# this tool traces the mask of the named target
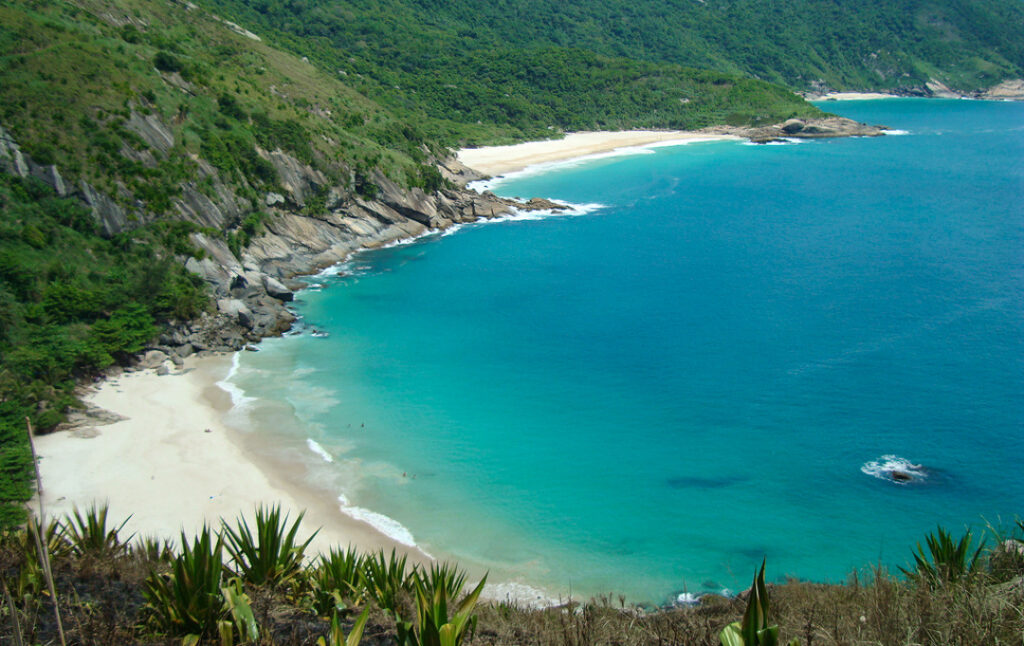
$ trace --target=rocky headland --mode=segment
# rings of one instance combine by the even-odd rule
[[[193,353],[237,351],[265,336],[274,336],[288,330],[296,319],[287,306],[296,290],[306,286],[293,277],[310,274],[341,261],[360,249],[367,249],[445,229],[457,224],[507,215],[513,211],[565,208],[543,199],[523,203],[465,189],[465,183],[483,177],[450,158],[436,162],[450,186],[432,193],[402,187],[379,171],[369,177],[379,190],[373,199],[362,198],[346,185],[332,185],[323,173],[283,152],[259,150],[259,154],[273,165],[280,178],[280,192],[267,192],[258,204],[221,180],[217,170],[199,159],[199,177],[180,186],[180,194],[173,202],[172,211],[159,217],[192,223],[203,229],[190,234],[190,241],[199,253],[178,259],[207,283],[215,306],[195,320],[173,322],[140,357],[138,367],[166,370]],[[104,234],[111,237],[158,219],[156,215],[126,207],[84,181],[67,181],[56,166],[36,163],[4,129],[0,128],[0,170],[23,177],[33,177],[49,185],[59,196],[76,198],[88,206]],[[127,126],[158,151],[174,145],[172,131],[154,117],[133,113]],[[231,232],[248,213],[263,211],[263,232],[236,255],[223,237],[202,231]],[[322,209],[307,208],[314,196],[327,196]],[[212,189],[199,189],[204,180]]]

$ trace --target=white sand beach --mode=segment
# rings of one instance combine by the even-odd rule
[[[568,133],[563,139],[527,142],[513,145],[460,149],[457,154],[459,161],[474,170],[494,176],[518,171],[533,165],[560,161],[632,147],[661,143],[674,142],[686,143],[695,141],[739,139],[735,136],[689,131],[655,131],[631,130],[622,131],[580,132]]]
[[[885,93],[863,92],[834,92],[821,95],[808,95],[806,98],[813,101],[830,100],[836,101],[855,100],[874,100],[881,99],[900,98],[899,96]]]
[[[43,484],[45,513],[59,518],[75,509],[108,502],[111,521],[118,522],[130,516],[123,533],[172,539],[178,544],[181,530],[191,537],[204,523],[218,527],[221,518],[233,521],[240,514],[251,516],[255,505],[278,503],[295,518],[300,511],[307,510],[303,525],[306,535],[321,527],[311,546],[311,553],[326,552],[331,547],[351,544],[365,551],[396,548],[416,563],[429,560],[422,552],[399,544],[365,524],[342,514],[334,500],[302,488],[276,465],[265,464],[247,448],[240,432],[223,424],[223,413],[232,405],[228,394],[215,384],[227,374],[232,359],[226,356],[189,358],[181,372],[159,377],[153,370],[131,372],[104,382],[85,397],[88,402],[127,418],[119,422],[38,436],[35,441]]]

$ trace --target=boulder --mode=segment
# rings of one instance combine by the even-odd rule
[[[143,369],[150,369],[157,368],[163,364],[168,358],[167,354],[159,350],[152,350],[147,351],[139,363],[139,367]]]
[[[288,302],[293,300],[294,296],[291,290],[271,276],[265,275],[263,278],[263,284],[268,295],[279,300]]]
[[[237,321],[242,327],[251,328],[253,321],[253,316],[252,312],[248,306],[240,300],[233,298],[222,298],[217,301],[218,311]]]
[[[788,134],[794,134],[801,131],[805,128],[805,124],[802,120],[793,118],[795,119],[790,119],[784,122],[781,127],[782,131]]]

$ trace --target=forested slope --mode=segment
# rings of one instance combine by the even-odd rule
[[[1024,76],[1024,5],[1016,0],[897,0],[883,3],[798,0],[782,3],[765,0],[590,0],[568,3],[555,0],[493,1],[471,0],[356,0],[340,3],[299,0],[207,0],[212,5],[266,26],[346,52],[338,61],[345,70],[373,64],[400,72],[431,71],[419,80],[430,83],[431,76],[443,76],[446,83],[460,85],[475,78],[482,63],[506,60],[509,54],[554,48],[742,74],[804,90],[819,88],[922,91],[932,79],[964,92],[988,87],[1003,79]],[[516,61],[530,83],[544,85],[543,75],[531,72],[546,60]],[[559,87],[585,93],[585,88],[570,82]]]

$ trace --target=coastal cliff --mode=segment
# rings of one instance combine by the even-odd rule
[[[378,170],[370,175],[376,195],[369,200],[343,185],[331,184],[322,172],[282,151],[257,151],[272,164],[282,179],[279,192],[267,192],[260,205],[241,195],[234,186],[222,181],[217,169],[199,159],[200,176],[180,185],[180,195],[163,218],[195,225],[195,230],[188,234],[193,253],[176,258],[186,269],[204,279],[215,305],[195,320],[173,322],[146,350],[145,366],[156,367],[167,357],[175,361],[198,351],[235,351],[266,336],[276,335],[288,330],[296,318],[285,305],[293,299],[293,291],[305,285],[291,279],[338,263],[359,249],[367,249],[445,229],[453,225],[506,215],[514,209],[527,210],[559,206],[546,202],[520,203],[458,186],[481,176],[451,159],[439,162],[439,168],[449,180],[448,186],[429,193],[420,188],[403,188]],[[88,206],[99,228],[108,236],[129,232],[159,217],[141,210],[129,210],[85,181],[68,182],[56,166],[40,164],[22,150],[7,130],[0,128],[0,170],[24,178],[32,177],[50,186],[59,196],[76,198]],[[262,232],[250,240],[247,246],[233,251],[223,233],[232,231],[257,208],[262,215]],[[154,147],[164,142],[173,143],[169,128],[153,117],[142,119],[132,114],[137,133]],[[213,189],[202,193],[197,186],[206,180]],[[310,208],[316,196],[325,196],[317,208]]]

